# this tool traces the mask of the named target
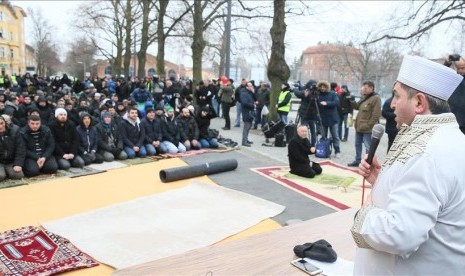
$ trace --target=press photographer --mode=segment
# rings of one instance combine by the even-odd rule
[[[310,132],[310,137],[311,145],[314,146],[316,145],[317,136],[316,129],[316,124],[318,119],[317,112],[317,99],[319,93],[316,86],[317,82],[314,80],[309,80],[302,91],[294,92],[295,96],[301,99],[301,103],[299,108],[298,113],[301,119],[301,124],[305,125],[309,128]]]
[[[451,111],[455,116],[458,123],[461,131],[465,134],[465,79],[460,84],[450,97],[448,101]],[[453,54],[448,56],[444,63],[445,66],[455,69],[458,74],[465,77],[465,59],[458,54]]]

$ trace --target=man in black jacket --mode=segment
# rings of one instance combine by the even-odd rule
[[[95,128],[97,132],[98,153],[103,156],[104,161],[109,162],[113,161],[115,158],[119,160],[124,160],[128,158],[127,154],[123,149],[123,140],[121,134],[120,127],[114,120],[110,112],[108,111],[103,111],[101,115],[101,121],[97,124]]]
[[[181,112],[177,118],[177,123],[180,130],[181,138],[181,142],[183,143],[187,150],[192,150],[190,149],[197,150],[201,148],[199,140],[199,129],[195,117],[191,116],[190,112],[188,108],[182,108]]]
[[[129,159],[132,159],[136,157],[142,157],[142,158],[147,156],[147,152],[144,145],[145,133],[144,127],[140,124],[140,120],[138,117],[138,111],[136,107],[130,107],[127,113],[123,118],[120,125],[121,127],[121,132],[123,140],[124,150],[128,156]]]
[[[20,179],[24,177],[23,171],[23,167],[26,154],[23,140],[18,132],[12,132],[7,126],[7,124],[3,116],[0,116],[0,181],[2,181],[8,177],[11,179]]]
[[[295,136],[289,141],[288,150],[288,155],[290,167],[290,173],[303,177],[312,178],[316,175],[322,173],[322,169],[320,165],[315,162],[311,162],[308,155],[315,153],[315,147],[311,145],[308,139],[308,129],[306,125],[300,125],[297,129],[297,136]]]
[[[68,120],[67,111],[63,108],[57,108],[55,111],[55,119],[50,125],[50,129],[54,138],[55,142],[55,147],[54,154],[57,160],[58,167],[63,170],[68,170],[71,166],[81,168],[84,166],[84,160],[78,155],[79,139],[76,129],[75,124],[70,120]]]
[[[155,111],[153,108],[150,107],[146,109],[146,116],[141,120],[141,124],[145,130],[145,140],[144,142],[148,155],[154,155],[160,150],[162,138],[163,137],[162,133],[161,120],[158,118],[156,118]]]
[[[25,143],[26,153],[26,158],[24,164],[24,175],[28,177],[38,176],[41,172],[49,174],[55,173],[58,169],[58,165],[53,154],[55,146],[55,142],[52,134],[50,130],[47,126],[41,124],[41,118],[36,115],[30,115],[28,119],[28,124],[20,130],[21,135]]]

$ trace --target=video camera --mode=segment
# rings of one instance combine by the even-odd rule
[[[309,91],[310,95],[315,96],[317,96],[319,92],[317,88],[317,82],[313,80],[311,80],[307,82],[305,86],[305,89]]]
[[[459,61],[461,57],[459,54],[451,54],[453,55],[449,55],[449,59],[451,62],[455,61]]]

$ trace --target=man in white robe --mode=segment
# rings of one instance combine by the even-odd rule
[[[460,130],[454,115],[450,111],[447,100],[463,78],[448,68],[420,57],[405,56],[394,89],[394,97],[390,106],[395,110],[399,132],[382,166],[375,156],[371,166],[364,159],[359,166],[359,171],[373,187],[371,194],[357,214],[351,231],[358,248],[355,260],[354,275],[465,275],[465,138]]]

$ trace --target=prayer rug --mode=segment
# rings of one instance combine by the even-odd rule
[[[351,169],[330,161],[323,161],[318,163],[322,166],[323,171],[321,175],[318,175],[313,178],[306,178],[291,174],[288,166],[258,168],[250,169],[280,184],[315,200],[336,210],[344,210],[353,207],[359,207],[361,203],[362,191],[362,185],[363,177],[358,174],[356,170]]]
[[[45,230],[45,231],[33,226],[29,226],[0,233],[0,275],[50,275],[82,268],[97,267],[98,263],[78,249],[67,240],[59,236]]]
[[[210,245],[255,225],[261,221],[281,213],[285,207],[263,199],[240,192],[215,185],[196,182],[192,182],[189,186],[139,198],[133,200],[48,222],[42,223],[45,228],[67,238],[80,248],[99,261],[119,269],[178,254],[194,249]]]
[[[104,171],[121,168],[128,166],[128,165],[117,161],[114,161],[110,162],[104,162],[100,164],[92,164],[88,166],[90,168],[99,171]]]

